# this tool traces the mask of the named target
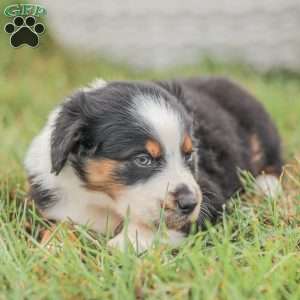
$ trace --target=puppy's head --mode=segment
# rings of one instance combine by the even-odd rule
[[[202,198],[201,190],[195,180],[196,164],[195,146],[192,137],[191,121],[175,97],[164,88],[152,83],[146,84],[138,83],[114,82],[106,85],[105,87],[79,91],[65,103],[57,119],[51,138],[51,155],[53,172],[59,174],[66,163],[71,165],[83,183],[83,187],[96,193],[105,193],[111,197],[112,205],[119,214],[125,217],[128,207],[130,211],[130,216],[139,222],[146,224],[155,224],[159,222],[162,208],[165,212],[165,220],[168,227],[179,231],[186,230],[187,226],[198,217]]]

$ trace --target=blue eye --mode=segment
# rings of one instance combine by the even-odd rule
[[[150,156],[147,154],[140,154],[138,155],[134,158],[134,160],[135,164],[139,166],[140,167],[147,167],[151,166],[153,160],[152,160],[151,156]]]
[[[188,163],[192,161],[193,159],[193,152],[188,152],[190,153],[185,153],[184,156],[184,160]]]

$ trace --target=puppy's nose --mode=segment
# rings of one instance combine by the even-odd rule
[[[193,211],[197,204],[197,199],[195,193],[190,190],[187,185],[183,184],[180,184],[176,189],[174,193],[175,199],[177,203],[178,207],[183,214],[188,214],[192,212]]]

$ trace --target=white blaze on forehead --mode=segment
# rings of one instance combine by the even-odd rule
[[[151,126],[151,128],[157,136],[159,140],[163,145],[167,152],[172,152],[180,149],[183,137],[183,121],[181,117],[179,112],[173,109],[163,98],[157,97],[153,95],[139,95],[134,100],[135,108],[137,112],[146,124]]]
[[[132,114],[137,117],[150,127],[150,134],[162,144],[165,152],[166,163],[160,171],[147,180],[133,185],[127,188],[126,192],[123,193],[118,200],[116,209],[120,215],[124,215],[129,206],[131,216],[142,223],[152,222],[159,219],[161,206],[167,194],[174,191],[179,185],[183,184],[187,185],[190,190],[195,192],[199,203],[195,214],[199,214],[198,213],[202,199],[200,188],[189,168],[186,167],[181,151],[181,147],[185,133],[184,128],[184,122],[180,112],[174,108],[161,97],[154,95],[137,95],[133,100]],[[196,218],[194,214],[190,218]]]

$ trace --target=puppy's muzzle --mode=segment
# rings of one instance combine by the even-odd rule
[[[161,203],[161,207],[164,211],[164,216],[166,225],[170,229],[181,231],[188,232],[187,228],[193,223],[197,221],[200,211],[202,199],[202,195],[201,190],[197,190],[197,188],[190,187],[186,184],[180,184],[171,192],[169,192]]]

